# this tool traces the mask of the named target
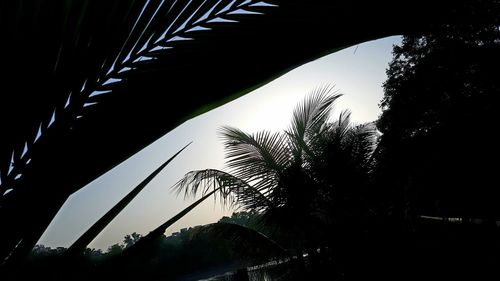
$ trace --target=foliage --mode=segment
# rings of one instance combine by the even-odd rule
[[[292,1],[249,1],[245,0],[173,1],[152,0],[126,1],[115,0],[103,1],[90,0],[82,1],[57,0],[53,1],[2,1],[0,11],[0,26],[5,44],[0,45],[5,72],[0,77],[1,84],[16,91],[4,90],[0,104],[3,144],[0,148],[0,188],[2,196],[0,217],[3,227],[10,230],[1,234],[0,257],[21,257],[30,250],[69,195],[170,130],[184,120],[241,95],[294,67],[346,46],[404,31],[424,30],[430,23],[450,19],[463,6],[460,1],[420,1],[410,9],[385,1],[363,5],[352,5],[345,1],[296,0]],[[165,95],[177,97],[176,106],[165,110]],[[399,24],[389,24],[379,18],[390,18]],[[357,23],[345,28],[345,22]]]
[[[311,247],[326,240],[335,223],[339,223],[337,231],[343,231],[340,226],[347,226],[346,222],[355,219],[359,222],[359,198],[366,186],[371,163],[371,154],[374,148],[375,131],[373,125],[369,124],[355,126],[351,125],[348,111],[343,112],[337,121],[329,122],[330,112],[335,101],[341,95],[331,94],[331,88],[327,87],[318,89],[296,107],[290,127],[284,133],[272,133],[264,131],[251,135],[234,128],[225,127],[220,131],[226,150],[227,166],[230,172],[208,170],[189,172],[175,187],[186,194],[195,193],[203,186],[203,190],[220,187],[224,198],[235,196],[234,203],[246,210],[261,213],[263,222],[269,227],[273,228],[280,241],[293,248]]]
[[[2,262],[7,257],[15,265],[30,251],[68,196],[189,118],[245,93],[263,78],[255,76],[250,78],[233,71],[235,65],[223,65],[223,61],[231,61],[243,68],[247,67],[232,58],[242,50],[238,46],[249,46],[247,42],[235,39],[239,28],[251,27],[268,12],[276,9],[277,5],[262,1],[164,1],[158,0],[118,1],[78,1],[59,0],[55,1],[2,2],[0,10],[0,26],[5,44],[0,47],[0,52],[7,55],[3,64],[6,70],[0,77],[1,84],[16,88],[16,94],[2,95],[0,111],[3,136],[0,148],[0,219],[3,226],[12,231],[0,233],[0,254]],[[165,96],[157,94],[160,88],[164,94],[187,98],[165,111]],[[80,253],[88,243],[85,238],[75,249]],[[225,70],[235,75],[227,80],[218,70]],[[205,95],[208,86],[219,89]],[[186,81],[198,80],[187,88]],[[225,86],[232,85],[224,89],[219,86],[223,80]],[[224,77],[217,82],[213,77]],[[32,42],[38,42],[35,49]]]
[[[91,241],[95,239],[100,232],[134,199],[161,171],[185,149],[192,143],[189,143],[168,159],[133,189],[98,220],[68,248],[67,255],[71,255],[78,254],[84,250]],[[126,242],[127,247],[135,243],[134,239],[130,245]],[[138,240],[140,237],[134,236]]]
[[[55,249],[41,245],[37,245],[32,252],[28,263],[24,266],[26,270],[18,275],[24,278],[32,278],[36,275],[51,279],[59,278],[65,280],[108,280],[113,277],[128,280],[135,278],[148,280],[162,278],[168,280],[175,280],[183,278],[193,279],[196,275],[201,278],[235,269],[245,265],[245,259],[234,248],[230,241],[206,235],[198,231],[199,227],[189,228],[167,237],[163,235],[155,244],[155,252],[144,256],[136,256],[134,260],[130,260],[119,266],[118,271],[108,263],[117,258],[132,240],[136,240],[141,236],[135,233],[124,236],[124,244],[114,244],[108,247],[106,253],[99,249],[86,249],[83,256],[76,260],[72,259],[68,261],[63,255],[67,248],[59,247]]]
[[[385,93],[380,105],[383,112],[376,124],[382,134],[377,154],[377,174],[380,191],[379,198],[386,200],[388,205],[401,216],[411,216],[417,214],[460,216],[498,217],[500,213],[496,199],[499,193],[491,184],[495,179],[492,163],[497,162],[493,153],[497,146],[492,130],[496,125],[495,101],[500,92],[500,73],[495,58],[500,54],[500,20],[494,10],[480,10],[483,16],[481,24],[472,25],[462,24],[437,26],[433,32],[414,36],[404,36],[401,46],[395,46],[393,51],[394,57],[387,71],[388,78],[384,85]]]
[[[135,233],[137,232],[132,232],[134,233],[125,236],[123,242],[125,246],[125,247],[129,247],[136,243],[142,236],[142,235]]]
[[[260,218],[259,214],[255,211],[250,210],[252,211],[246,212],[248,211],[233,212],[231,216],[231,217],[224,216],[220,219],[219,219],[218,223],[226,223],[237,224],[239,225],[253,228],[257,225],[260,219]]]
[[[123,251],[124,247],[123,245],[117,243],[108,247],[107,252],[108,254],[112,256],[120,254]]]

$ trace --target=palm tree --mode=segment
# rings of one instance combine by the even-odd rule
[[[294,109],[291,126],[282,133],[274,133],[263,131],[252,135],[235,128],[227,127],[222,128],[220,133],[224,141],[228,172],[210,169],[189,172],[175,186],[178,192],[182,192],[186,195],[196,194],[201,188],[205,194],[209,189],[219,188],[223,202],[233,203],[244,209],[257,211],[262,214],[264,223],[274,229],[288,245],[296,249],[316,247],[325,240],[335,222],[340,221],[346,222],[361,213],[359,206],[361,193],[367,182],[374,145],[375,130],[372,124],[351,126],[349,111],[343,111],[337,121],[330,123],[331,111],[334,103],[341,95],[333,94],[331,87],[325,87],[316,90]]]
[[[68,196],[189,118],[246,93],[287,70],[350,45],[385,36],[427,29],[432,23],[457,18],[462,6],[449,0],[438,6],[435,1],[420,1],[409,11],[387,0],[367,5],[352,5],[345,1],[295,0],[214,0],[170,1],[166,0],[100,1],[93,0],[79,1],[59,0],[55,1],[2,1],[0,5],[0,29],[5,43],[0,46],[4,71],[0,77],[0,83],[6,87],[1,95],[0,110],[2,141],[0,149],[0,222],[6,231],[0,233],[0,259],[4,260],[14,251],[22,254],[33,246]],[[175,107],[165,103],[166,96],[176,99]],[[391,18],[397,25],[384,23],[380,18]],[[346,28],[345,22],[353,23]]]
[[[0,103],[3,136],[0,151],[0,219],[2,227],[9,230],[0,233],[0,271],[4,266],[3,260],[11,260],[15,256],[24,256],[33,246],[68,196],[167,132],[195,111],[208,110],[207,103],[218,100],[211,97],[179,102],[175,108],[165,110],[165,95],[170,96],[180,93],[194,93],[184,84],[204,76],[202,68],[195,66],[194,62],[207,66],[221,64],[221,55],[206,55],[221,50],[222,43],[214,48],[212,36],[230,39],[233,27],[251,27],[268,12],[277,8],[276,4],[259,1],[204,1],[175,1],[153,0],[125,1],[84,1],[78,2],[64,0],[47,3],[38,2],[0,3],[0,26],[9,45],[0,47],[0,53],[7,54],[4,66],[8,70],[0,79],[4,85],[16,85],[16,93]],[[232,85],[228,91],[219,88],[217,96],[222,97],[235,93],[236,89]],[[138,131],[130,127],[143,122]],[[231,46],[230,49],[239,51],[239,47]],[[206,85],[195,92],[208,89]],[[157,95],[160,87],[164,95]],[[206,83],[198,79],[199,85]],[[35,48],[31,42],[38,42]]]

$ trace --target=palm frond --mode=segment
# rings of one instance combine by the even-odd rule
[[[389,1],[366,6],[338,5],[337,1],[212,0],[166,1],[162,0],[1,1],[0,26],[5,44],[0,44],[4,70],[1,81],[9,90],[3,91],[0,109],[4,145],[0,147],[0,190],[1,217],[4,228],[10,230],[0,234],[0,256],[5,257],[20,240],[20,248],[31,248],[65,200],[67,196],[166,133],[180,122],[232,99],[294,67],[350,45],[406,31],[425,30],[431,22],[442,22],[442,18],[460,18],[460,5],[441,5],[418,5],[409,16]],[[180,97],[179,106],[165,112],[164,96],[157,94],[159,84],[166,94]],[[376,20],[382,15],[399,15],[397,26],[388,26]],[[342,24],[355,16],[360,24],[346,30]],[[179,94],[176,90],[189,83],[187,94]],[[335,36],[309,36],[315,34],[335,34]],[[126,146],[115,144],[127,138]],[[257,72],[248,70],[265,65]],[[296,40],[307,36],[314,40]]]
[[[351,132],[351,114],[350,110],[343,110],[339,116],[338,121],[334,122],[332,128],[331,128],[333,136],[332,137],[339,142],[340,146],[345,140],[347,140],[346,136]]]
[[[138,4],[131,2],[130,6],[121,8],[137,13],[132,15],[133,21],[125,21],[122,27],[126,31],[112,37],[118,43],[114,50],[109,50],[108,57],[101,57],[87,74],[87,77],[81,77],[77,85],[72,85],[66,92],[65,102],[54,108],[46,121],[42,121],[35,134],[23,143],[25,149],[22,153],[13,151],[6,179],[10,184],[17,175],[21,175],[28,159],[34,154],[39,144],[39,138],[47,135],[49,129],[55,130],[51,127],[56,127],[60,130],[66,130],[95,110],[94,107],[105,101],[104,96],[112,94],[115,89],[128,79],[150,69],[155,60],[166,57],[174,48],[178,48],[196,39],[203,33],[221,26],[238,23],[234,18],[262,15],[264,11],[278,6],[264,2],[234,0],[230,1],[226,0],[214,1],[203,0],[181,1],[148,0]],[[89,14],[84,9],[79,16],[88,21]],[[54,122],[64,123],[64,127],[54,126]],[[68,47],[61,43],[61,48]],[[258,5],[264,3],[269,5]]]
[[[316,89],[301,102],[294,110],[291,125],[287,131],[292,147],[294,157],[298,158],[302,157],[302,151],[306,152],[307,155],[312,153],[308,148],[308,142],[314,135],[316,133],[327,123],[329,117],[334,103],[341,95],[339,94],[332,94],[332,86],[324,86]]]
[[[352,130],[352,138],[353,148],[351,153],[354,162],[359,163],[365,167],[370,169],[373,162],[373,155],[375,151],[376,147],[376,140],[378,135],[375,123],[366,123],[354,127]]]
[[[220,133],[223,140],[226,151],[226,163],[232,174],[235,176],[262,188],[272,188],[276,183],[279,176],[280,172],[290,165],[290,155],[288,146],[286,144],[286,138],[283,134],[277,133],[272,133],[265,131],[259,132],[253,135],[248,134],[236,128],[224,127]]]
[[[132,201],[154,178],[174,159],[185,149],[192,143],[185,146],[161,165],[146,178],[133,189],[121,200],[114,206],[96,222],[83,234],[69,247],[66,254],[70,255],[82,253],[90,242],[94,240],[109,223]]]
[[[205,170],[195,171],[191,171],[184,175],[184,177],[177,182],[173,187],[177,194],[184,193],[185,198],[192,196],[196,196],[200,191],[200,187],[203,195],[213,189],[214,190],[220,187],[218,180],[225,172],[213,169],[207,169]]]
[[[215,194],[219,189],[214,189],[206,194],[196,201],[156,228],[152,231],[146,235],[142,237],[135,243],[131,246],[126,248],[122,253],[120,257],[114,261],[119,263],[122,259],[132,258],[137,257],[137,253],[143,253],[151,250],[151,247],[154,247],[154,243],[163,235],[166,229],[178,221],[196,207],[211,196]]]
[[[223,171],[212,169],[205,169],[207,170],[192,171],[187,174],[172,187],[178,194],[183,193],[185,197],[191,196],[195,196],[200,192],[204,195],[211,191],[218,191],[221,202],[232,206],[237,205],[246,209],[259,210],[269,207],[271,202],[257,189],[240,178]]]
[[[7,145],[0,146],[0,204],[10,208],[2,208],[1,217],[14,217],[5,221],[6,226],[14,231],[1,234],[5,244],[0,247],[0,256],[5,257],[21,238],[21,249],[26,253],[32,247],[67,197],[96,177],[110,169],[177,125],[192,111],[227,94],[198,101],[170,111],[174,115],[159,121],[156,115],[134,113],[153,112],[149,98],[134,89],[132,84],[149,84],[152,75],[162,73],[162,77],[171,77],[175,70],[199,61],[199,56],[184,56],[194,50],[205,50],[212,40],[207,33],[228,34],[228,28],[247,24],[277,7],[271,1],[217,0],[198,0],[180,1],[150,0],[128,1],[111,0],[107,1],[42,1],[24,2],[20,5],[6,4],[0,12],[0,20],[5,41],[12,44],[2,44],[2,53],[13,54],[4,60],[7,75],[2,76],[2,81],[16,85],[16,94],[2,103],[2,119],[12,123],[3,133],[9,136]],[[111,139],[120,140],[128,137],[127,145],[113,147],[105,143]],[[148,123],[148,133],[137,132],[138,125],[131,129],[131,120],[136,124]],[[37,204],[38,213],[29,215],[27,206]],[[44,186],[43,191],[36,190],[38,185]],[[138,105],[138,101],[144,101],[143,107]],[[147,90],[140,86],[141,93]],[[32,42],[38,42],[35,49]],[[74,167],[88,167],[79,170]]]

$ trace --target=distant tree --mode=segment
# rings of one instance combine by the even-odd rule
[[[384,97],[380,105],[383,112],[376,124],[382,134],[376,155],[378,164],[377,179],[381,198],[387,201],[391,211],[407,217],[417,214],[432,214],[454,216],[465,216],[498,217],[500,213],[498,200],[499,190],[491,183],[496,181],[494,164],[497,160],[497,140],[492,134],[498,125],[496,102],[500,93],[500,70],[498,66],[500,54],[500,18],[491,5],[483,4],[489,7],[479,10],[472,10],[473,14],[482,12],[483,23],[476,25],[445,25],[436,27],[432,33],[413,36],[404,36],[400,46],[395,46],[393,52],[394,57],[387,71],[388,78],[384,84]]]
[[[125,246],[125,248],[129,247],[136,243],[142,236],[142,235],[135,233],[137,232],[132,232],[134,233],[125,236],[123,241]]]
[[[104,254],[103,253],[101,249],[90,248],[86,248],[84,252],[84,255],[89,257],[92,258],[100,257]]]
[[[237,224],[243,226],[250,227],[255,226],[258,222],[260,218],[260,216],[257,212],[251,210],[249,211],[232,212],[234,213],[229,217],[225,216],[221,218],[218,222],[219,223],[230,223]]]
[[[113,256],[114,255],[120,254],[123,251],[124,247],[123,245],[117,243],[108,247],[107,251],[107,255]]]
[[[35,255],[44,255],[50,253],[52,249],[51,247],[47,247],[44,245],[37,244],[32,250],[32,254]]]

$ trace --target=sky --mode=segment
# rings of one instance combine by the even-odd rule
[[[88,247],[106,250],[110,245],[123,242],[123,237],[134,232],[144,235],[175,215],[196,200],[196,198],[185,198],[174,193],[171,187],[189,171],[211,168],[216,169],[224,169],[224,150],[217,133],[221,126],[232,126],[253,134],[261,130],[282,131],[288,127],[295,105],[315,89],[327,85],[334,85],[334,90],[343,95],[337,102],[334,111],[334,115],[344,109],[350,109],[352,113],[352,120],[357,123],[375,121],[380,114],[378,105],[383,95],[382,85],[386,78],[385,71],[392,56],[391,52],[393,44],[398,44],[402,40],[398,35],[367,42],[334,53],[308,63],[294,69],[265,85],[238,99],[187,121],[69,197],[37,243],[52,247],[68,247],[96,221],[153,171],[190,141],[194,142],[166,167],[103,231]],[[167,230],[167,236],[181,228],[215,222],[223,216],[230,216],[234,210],[219,204],[212,199],[208,199]]]

